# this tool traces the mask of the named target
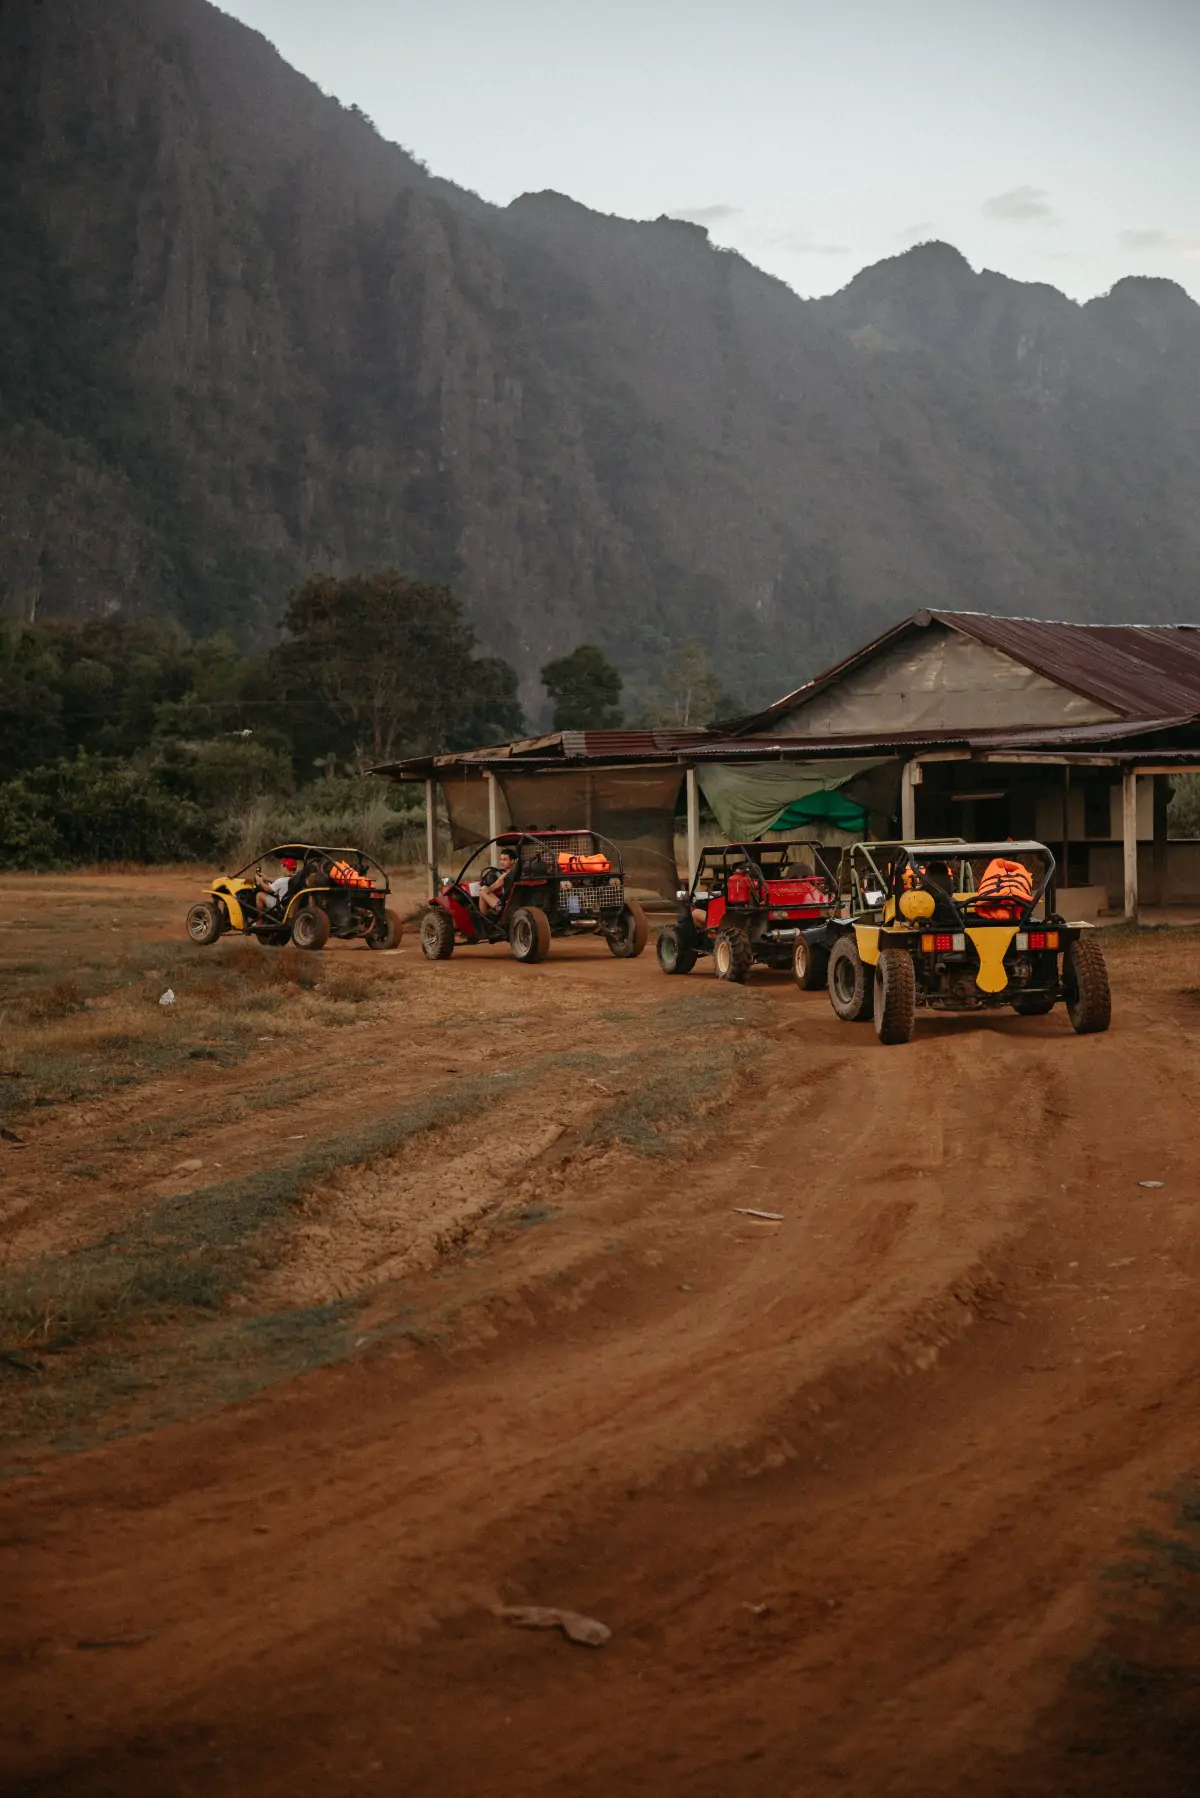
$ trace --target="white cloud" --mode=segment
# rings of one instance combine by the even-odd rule
[[[988,219],[1004,222],[1034,222],[1046,224],[1058,221],[1046,190],[1025,185],[985,199],[982,208],[983,215]]]
[[[1145,252],[1177,256],[1189,261],[1200,261],[1200,235],[1171,233],[1160,229],[1127,229],[1118,233],[1118,243],[1122,249],[1135,252]]]
[[[911,244],[928,240],[936,228],[936,221],[929,219],[925,219],[906,226],[895,233],[895,240]]]
[[[715,203],[696,207],[675,209],[668,216],[683,221],[706,226],[720,223],[742,215],[743,209],[739,207],[722,203]]]

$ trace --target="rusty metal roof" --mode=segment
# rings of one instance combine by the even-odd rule
[[[732,733],[757,732],[836,682],[903,635],[936,623],[972,637],[1071,691],[1113,709],[1127,719],[1192,717],[1200,713],[1200,625],[1099,625],[921,609],[759,713],[725,723],[724,728]]]
[[[969,613],[937,612],[931,616],[995,649],[1065,687],[1120,712],[1126,719],[1200,713],[1200,625],[1080,624]]]
[[[588,740],[568,757],[556,739],[540,739],[541,747],[513,754],[511,745],[433,757],[419,757],[378,767],[372,773],[403,779],[442,777],[454,772],[552,772],[585,762],[598,767],[702,763],[706,761],[807,761],[851,755],[918,755],[923,751],[958,749],[968,752],[1026,751],[1111,753],[1114,759],[1131,759],[1137,755],[1160,757],[1165,752],[1142,746],[1139,740],[1188,727],[1198,740],[1196,750],[1179,749],[1173,753],[1195,757],[1200,751],[1200,719],[1192,712],[1168,718],[1117,719],[1104,723],[1020,729],[997,727],[979,730],[920,730],[807,738],[795,736],[724,736],[715,731],[662,733],[640,731],[573,733]]]

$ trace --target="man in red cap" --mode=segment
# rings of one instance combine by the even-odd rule
[[[281,911],[286,908],[289,888],[299,865],[296,859],[288,854],[279,858],[284,874],[275,880],[267,881],[260,873],[256,875],[256,883],[259,889],[256,899],[256,904],[260,914],[267,911]]]

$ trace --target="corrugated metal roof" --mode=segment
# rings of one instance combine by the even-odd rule
[[[1170,714],[1200,713],[1200,625],[1094,625],[955,612],[936,612],[932,617],[969,635],[1073,691],[1119,711],[1126,718],[1162,718]]]
[[[551,772],[584,760],[596,766],[741,761],[819,760],[863,752],[886,755],[956,748],[968,751],[1110,749],[1116,758],[1126,753],[1157,757],[1162,751],[1132,748],[1138,739],[1190,726],[1200,739],[1200,721],[1193,713],[1167,718],[1124,719],[1098,724],[1081,724],[1014,731],[1003,726],[984,730],[911,731],[804,738],[794,736],[726,737],[713,732],[669,733],[631,732],[577,733],[587,739],[586,749],[568,757],[561,753],[509,755],[507,746],[455,755],[417,758],[376,768],[373,773],[409,779],[472,770]],[[1196,751],[1178,750],[1180,754],[1200,754],[1200,743]],[[599,752],[590,746],[599,739]]]
[[[978,613],[921,609],[759,713],[726,723],[723,728],[736,733],[756,731],[791,711],[862,664],[903,634],[939,623],[978,640],[1075,693],[1120,712],[1126,720],[1200,714],[1200,625],[1096,625],[1007,617]]]

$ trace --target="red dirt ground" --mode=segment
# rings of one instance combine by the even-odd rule
[[[870,1028],[839,1025],[824,998],[767,974],[745,995],[579,947],[525,970],[492,950],[429,967],[410,938],[393,957],[354,956],[375,985],[370,1021],[337,1032],[338,1066],[383,1056],[368,1079],[340,1070],[296,1109],[204,1126],[222,1091],[278,1069],[270,1058],[141,1089],[140,1116],[196,1106],[189,1156],[249,1167],[256,1141],[330,1127],[396,1093],[445,1091],[477,1068],[516,1069],[598,1043],[616,1072],[547,1065],[481,1118],[464,1119],[327,1183],[259,1290],[268,1305],[363,1293],[367,1329],[400,1276],[415,1327],[243,1403],[64,1456],[31,1447],[0,1484],[0,1790],[78,1798],[306,1798],[320,1794],[651,1798],[934,1798],[1152,1790],[1070,1750],[1071,1667],[1106,1638],[1100,1575],[1158,1491],[1200,1462],[1200,1200],[1194,1172],[1200,943],[1187,932],[1113,944],[1114,1025],[1106,1037],[1075,1039],[1064,1018],[922,1019],[912,1047],[881,1049]],[[21,1163],[25,1200],[0,1216],[22,1254],[84,1242],[163,1185],[152,1153],[85,1194],[64,1178],[31,1222],[29,1156],[52,1168],[76,1123],[68,1106],[40,1114]],[[595,1118],[714,1046],[731,1045],[723,1106],[682,1087],[657,1156],[594,1133]],[[499,1621],[502,1604],[564,1605],[603,1620],[614,1634],[597,1652]],[[303,1022],[290,1043],[301,1065],[320,1070],[330,1036]],[[86,1129],[103,1150],[115,1100],[92,1105]],[[738,1215],[736,1205],[782,1212],[780,1224]],[[518,1187],[529,1222],[504,1210]]]

